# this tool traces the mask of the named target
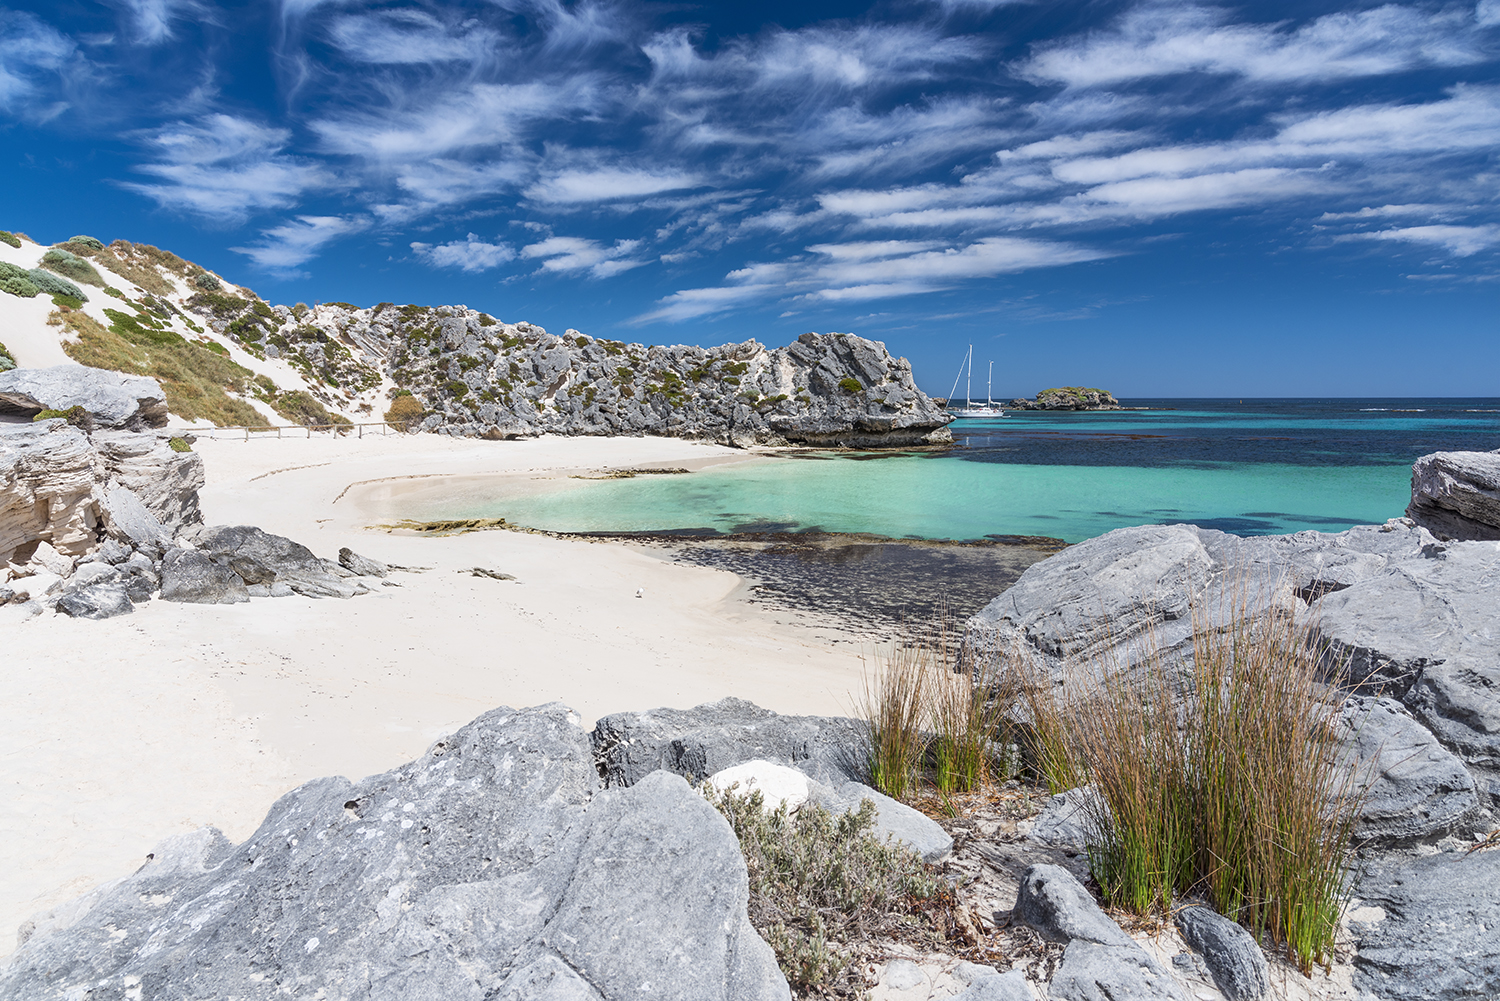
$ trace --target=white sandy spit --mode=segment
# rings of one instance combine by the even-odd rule
[[[14,931],[26,917],[136,868],[160,838],[211,823],[237,841],[249,835],[276,797],[300,783],[326,774],[361,778],[414,758],[438,737],[497,705],[526,706],[561,699],[591,722],[607,712],[699,704],[734,694],[784,713],[846,714],[862,676],[862,652],[733,598],[740,580],[728,572],[673,564],[636,547],[500,530],[433,539],[369,529],[383,488],[344,489],[357,482],[409,476],[510,474],[514,489],[535,489],[579,471],[655,464],[692,467],[744,458],[742,452],[669,438],[590,438],[489,442],[423,436],[197,441],[209,482],[201,497],[207,524],[251,524],[298,541],[331,559],[342,545],[380,561],[431,570],[391,573],[398,586],[348,600],[286,597],[223,607],[149,602],[133,614],[99,622],[48,615],[22,622],[13,609],[0,610],[0,756],[6,809],[0,813],[6,864],[0,871],[0,955],[14,950]],[[513,574],[519,581],[500,581],[463,572],[477,566]]]

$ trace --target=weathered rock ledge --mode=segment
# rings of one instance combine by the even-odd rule
[[[1068,411],[1091,410],[1114,410],[1122,408],[1110,392],[1094,388],[1076,387],[1048,388],[1039,392],[1034,399],[1017,398],[1011,401],[1009,408],[1015,410],[1064,410]]]

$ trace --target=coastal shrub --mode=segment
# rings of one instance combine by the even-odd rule
[[[93,265],[86,260],[66,250],[54,247],[45,252],[41,260],[41,266],[73,280],[98,287],[103,287],[105,282]]]
[[[52,296],[63,296],[77,300],[80,304],[89,300],[77,285],[54,273],[38,268],[27,272],[30,279],[40,292]]]
[[[15,234],[8,231],[0,230],[0,241],[18,249],[21,247],[21,240]]]
[[[168,444],[169,448],[175,452],[183,453],[192,451],[191,444],[184,438],[179,436],[175,436],[169,439]]]
[[[303,426],[350,425],[350,421],[340,415],[331,413],[318,401],[304,390],[289,390],[278,393],[268,401],[276,412],[290,421]]]
[[[50,419],[64,419],[71,425],[92,431],[94,425],[89,411],[80,404],[63,410],[46,408],[42,410],[32,418],[33,422],[37,422]]]
[[[1330,726],[1338,693],[1327,685],[1327,650],[1310,623],[1281,612],[1253,617],[1243,594],[1226,594],[1213,612],[1194,608],[1193,661],[1185,689],[1179,668],[1148,641],[1142,670],[1107,670],[1097,691],[1070,704],[1054,699],[1036,700],[1035,711],[1067,749],[1060,755],[1075,774],[1052,785],[1092,782],[1101,794],[1093,825],[1101,836],[1089,852],[1093,873],[1107,902],[1136,911],[1167,910],[1178,895],[1202,891],[1218,911],[1285,946],[1305,972],[1331,955],[1346,884],[1350,838],[1366,789],[1356,787]]]
[[[64,295],[53,295],[52,300],[53,304],[64,310],[73,310],[81,308],[85,300],[83,297],[76,297]]]
[[[425,409],[420,401],[408,391],[396,397],[384,415],[384,420],[393,427],[403,430],[411,423],[421,418],[425,413]]]
[[[0,290],[15,296],[27,298],[35,297],[40,291],[31,279],[28,271],[11,264],[0,262]]]
[[[935,897],[945,886],[940,877],[925,866],[920,856],[900,843],[887,841],[874,835],[875,807],[867,799],[858,810],[835,815],[813,803],[804,803],[794,814],[784,805],[767,812],[761,792],[718,791],[705,783],[701,792],[724,815],[739,840],[749,877],[748,918],[771,946],[790,985],[803,997],[863,995],[863,983],[854,961],[852,945],[912,923],[920,902]]]
[[[112,286],[106,285],[101,289],[105,294],[117,299],[124,300],[128,297],[120,290]]]
[[[478,317],[478,324],[482,327],[487,327],[496,325],[496,319],[489,315],[481,312]]]
[[[848,393],[857,393],[862,391],[863,387],[859,381],[851,377],[845,377],[838,382],[839,388]]]
[[[193,286],[204,292],[217,293],[222,291],[222,283],[214,276],[205,271],[194,275],[191,280]]]
[[[91,236],[83,235],[76,235],[67,239],[66,244],[75,244],[81,247],[94,250],[103,250],[105,246],[103,242]]]
[[[862,694],[857,698],[856,713],[865,723],[867,731],[867,768],[872,786],[895,799],[908,799],[917,791],[926,747],[926,737],[923,728],[927,721],[929,674],[924,653],[917,644],[905,642],[898,636],[880,662],[874,675],[866,672]]]
[[[55,312],[51,315],[77,338],[64,340],[62,349],[75,361],[88,366],[153,377],[161,384],[170,412],[187,420],[206,419],[220,426],[259,425],[265,420],[251,405],[233,396],[247,393],[252,373],[225,357],[173,334],[163,339],[160,331],[148,330],[135,323],[124,325],[114,323],[108,329],[81,310],[65,313]]]
[[[0,371],[5,371],[17,367],[17,362],[3,343],[0,343]]]

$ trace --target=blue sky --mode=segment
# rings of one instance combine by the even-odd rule
[[[563,0],[52,0],[0,7],[0,113],[6,197],[0,225],[52,242],[80,232],[162,245],[234,278],[274,301],[466,303],[504,318],[631,340],[712,344],[752,337],[776,346],[807,330],[860,332],[911,358],[923,388],[945,395],[969,342],[980,371],[995,361],[997,397],[1079,382],[1130,396],[1500,395],[1500,0],[1430,4],[1071,2],[996,0],[711,5]]]

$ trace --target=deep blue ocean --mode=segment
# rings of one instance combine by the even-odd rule
[[[655,476],[584,483],[556,493],[511,498],[467,494],[414,517],[500,516],[525,526],[564,531],[795,531],[813,529],[933,539],[1042,535],[1074,542],[1128,525],[1187,522],[1247,535],[1314,529],[1333,531],[1401,516],[1409,498],[1410,463],[1423,454],[1441,450],[1500,449],[1500,398],[1446,399],[1370,399],[1122,400],[1129,410],[1085,413],[1015,411],[1000,419],[955,421],[957,446],[949,450],[882,453],[816,452],[708,469],[688,476]]]

